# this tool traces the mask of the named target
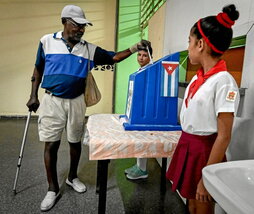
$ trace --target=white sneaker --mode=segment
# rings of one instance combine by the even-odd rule
[[[70,186],[76,191],[80,193],[82,193],[86,191],[87,189],[85,185],[77,178],[73,179],[71,183],[68,179],[67,177],[66,181],[66,185],[67,184]]]
[[[52,191],[48,191],[45,197],[41,203],[40,209],[42,210],[40,211],[47,211],[51,209],[55,204],[56,200],[60,194],[60,192],[57,193]]]

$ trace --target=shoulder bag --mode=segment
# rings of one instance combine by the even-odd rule
[[[88,53],[88,73],[85,81],[86,85],[85,84],[84,99],[87,107],[88,107],[92,106],[98,103],[101,99],[101,94],[94,78],[91,71],[90,70],[90,56],[87,42],[86,41],[86,45]]]

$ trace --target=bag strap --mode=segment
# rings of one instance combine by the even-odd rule
[[[90,55],[87,41],[86,43],[86,47],[88,52],[88,71],[89,73],[91,69],[90,64]]]

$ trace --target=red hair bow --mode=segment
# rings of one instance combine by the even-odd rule
[[[232,25],[234,25],[235,21],[233,21],[229,18],[228,14],[223,12],[224,13],[219,13],[216,17],[217,21],[224,26],[228,28],[231,28]]]

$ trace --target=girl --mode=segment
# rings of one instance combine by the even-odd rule
[[[181,195],[186,198],[189,211],[192,214],[207,214],[214,213],[214,202],[204,186],[202,178],[202,170],[205,166],[225,161],[225,153],[231,138],[233,120],[236,113],[239,101],[239,93],[237,85],[232,77],[227,71],[226,63],[220,58],[230,45],[232,37],[232,26],[239,16],[239,12],[236,10],[235,5],[229,5],[223,8],[223,12],[215,16],[210,16],[199,20],[191,29],[189,37],[189,45],[188,49],[190,62],[193,64],[200,64],[201,67],[191,81],[186,90],[180,116],[182,128],[182,134],[166,175],[168,179],[172,181],[172,191],[178,189]]]

